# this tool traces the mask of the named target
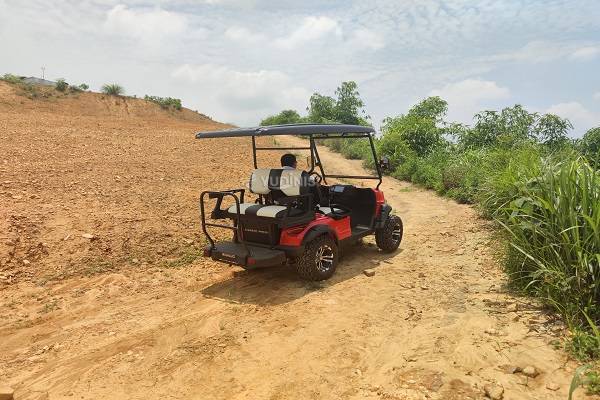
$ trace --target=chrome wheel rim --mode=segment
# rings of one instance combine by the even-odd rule
[[[334,253],[332,248],[328,245],[322,245],[317,251],[316,257],[316,261],[317,269],[322,272],[328,271],[333,266],[334,258]]]

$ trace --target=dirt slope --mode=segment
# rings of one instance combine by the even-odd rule
[[[197,144],[188,139],[191,132],[214,123],[210,121],[188,123],[171,117],[110,119],[86,116],[70,129],[61,117],[34,112],[16,115],[0,108],[3,142],[11,146],[2,170],[2,181],[20,182],[5,186],[1,195],[3,215],[21,215],[21,220],[34,225],[31,231],[11,230],[13,237],[29,237],[50,241],[72,232],[73,240],[50,242],[48,254],[29,264],[3,263],[3,269],[19,272],[15,281],[0,288],[0,383],[15,387],[17,399],[107,398],[152,399],[483,399],[483,385],[494,383],[504,386],[504,399],[565,399],[574,365],[550,343],[564,334],[563,328],[526,299],[515,299],[504,292],[502,274],[490,255],[490,232],[472,209],[386,177],[382,186],[390,203],[404,219],[406,234],[400,253],[382,255],[369,239],[346,255],[333,279],[319,284],[301,282],[286,268],[246,273],[199,259],[190,264],[164,264],[163,243],[187,238],[197,245],[196,196],[201,187],[229,188],[248,178],[247,141],[209,141]],[[47,269],[85,265],[85,254],[123,254],[140,251],[141,246],[146,259],[155,258],[154,264],[134,264],[111,257],[113,269],[41,282],[35,278]],[[360,164],[325,151],[321,154],[325,164],[351,173],[361,171]],[[505,365],[524,367],[532,364],[540,373],[535,379],[505,372]],[[225,152],[240,162],[225,165],[214,159]],[[90,230],[99,237],[89,242],[79,235]],[[376,276],[368,278],[361,273],[366,268],[376,268]],[[22,191],[28,191],[13,203],[6,200]],[[44,183],[37,186],[23,184],[35,180]],[[93,152],[83,145],[95,143]],[[26,141],[23,135],[33,135],[34,140]],[[105,244],[114,250],[103,253]]]
[[[138,99],[113,97],[88,93],[31,100],[19,94],[13,86],[0,82],[0,282],[0,286],[26,280],[38,283],[80,274],[90,275],[129,267],[138,268],[170,261],[177,263],[193,257],[201,240],[198,231],[197,201],[199,189],[216,184],[222,180],[233,181],[246,174],[246,169],[234,163],[222,163],[224,157],[239,158],[247,152],[248,144],[244,142],[223,152],[218,143],[201,142],[194,139],[194,132],[224,126],[190,110],[167,112],[155,104]],[[91,240],[81,235],[93,235]]]

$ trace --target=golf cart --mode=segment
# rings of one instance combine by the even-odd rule
[[[196,133],[196,139],[251,137],[254,168],[250,176],[248,191],[257,197],[253,200],[248,200],[246,188],[217,191],[203,191],[200,197],[200,208],[202,229],[209,243],[204,250],[204,255],[221,262],[239,265],[246,269],[292,264],[301,278],[317,281],[327,279],[334,274],[341,251],[348,244],[356,243],[360,238],[374,234],[377,246],[384,252],[393,252],[399,247],[403,233],[403,225],[400,217],[391,214],[391,208],[385,201],[383,192],[379,188],[382,180],[381,165],[377,158],[372,135],[375,131],[371,127],[335,124],[291,124],[242,129],[235,129]],[[326,174],[320,159],[316,144],[320,139],[353,139],[369,140],[377,175],[344,175]],[[257,164],[257,152],[267,150],[303,150],[309,152],[308,171],[282,168],[259,168]],[[292,135],[307,139],[305,146],[291,147],[270,147],[258,144],[256,138],[279,135]],[[232,240],[216,242],[208,231],[208,227],[229,229],[233,231]],[[327,179],[373,180],[377,182],[376,188],[366,188],[344,183],[328,183]],[[215,202],[214,207],[208,216],[205,210],[205,203],[208,198]],[[212,221],[207,223],[207,215]],[[224,200],[230,203],[224,206]],[[231,220],[231,224],[222,221]]]

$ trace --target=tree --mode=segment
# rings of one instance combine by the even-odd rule
[[[430,153],[436,148],[447,143],[443,136],[446,132],[442,119],[446,112],[447,108],[447,103],[439,97],[429,97],[411,108],[407,114],[392,118],[386,118],[383,122],[382,131],[384,135],[381,140],[382,149],[399,148],[407,148],[419,156],[424,156]],[[404,143],[397,143],[400,141]]]
[[[332,122],[336,121],[335,111],[336,101],[332,97],[328,96],[324,96],[318,93],[314,93],[310,98],[309,103],[309,107],[307,108],[308,114],[308,121],[316,123],[323,123]]]
[[[352,81],[348,81],[341,84],[335,91],[336,98],[318,93],[313,93],[309,100],[309,105],[307,108],[308,115],[303,118],[295,110],[285,110],[276,115],[270,116],[261,121],[261,125],[304,122],[321,123],[339,123],[365,125],[369,126],[369,118],[364,109],[364,103],[360,97],[356,83]]]
[[[591,164],[596,166],[596,168],[600,168],[600,127],[589,129],[583,137],[580,143],[581,152],[587,157]]]
[[[288,124],[297,123],[302,121],[302,119],[298,112],[294,110],[283,110],[278,114],[270,116],[262,120],[260,123],[261,126],[274,125]]]
[[[445,116],[447,112],[448,106],[447,102],[438,96],[433,96],[425,99],[419,103],[415,105],[409,110],[408,114],[420,118],[424,118],[428,119],[433,120],[437,123],[442,122],[443,117]]]
[[[87,84],[83,83],[78,86],[81,90],[85,90],[84,91],[89,89],[89,86]]]
[[[472,148],[489,147],[500,145],[507,147],[511,147],[528,140],[536,137],[534,129],[539,118],[538,113],[529,113],[520,105],[516,105],[502,109],[500,112],[494,111],[483,111],[475,115],[476,124],[472,129],[464,131],[461,137],[459,137],[459,143],[465,148]]]
[[[550,147],[555,148],[559,147],[568,142],[568,133],[573,127],[570,121],[553,114],[545,114],[539,118],[533,130],[538,141]]]
[[[369,117],[363,109],[364,105],[357,88],[357,84],[353,81],[346,82],[342,82],[341,86],[336,89],[335,94],[337,98],[333,112],[334,112],[334,119],[338,122],[348,124],[364,124]]]

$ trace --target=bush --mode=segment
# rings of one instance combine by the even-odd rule
[[[61,78],[56,81],[55,89],[60,92],[65,92],[68,88],[69,86],[65,79]]]
[[[372,152],[368,139],[364,138],[354,138],[350,139],[337,139],[338,142],[341,142],[341,148],[340,152],[345,157],[351,159],[363,159],[372,158],[371,152]]]
[[[176,98],[166,97],[151,96],[145,95],[144,100],[153,102],[159,105],[165,109],[169,109],[182,110],[182,105],[181,100]]]
[[[83,83],[77,86],[77,87],[83,91],[85,91],[89,89],[89,86],[87,84]]]
[[[125,92],[124,88],[118,84],[114,83],[112,84],[104,84],[101,88],[101,92],[108,95],[119,96],[124,94]]]
[[[4,81],[8,83],[15,84],[22,83],[22,79],[19,77],[15,75],[9,73],[5,73],[0,79],[0,80]]]

